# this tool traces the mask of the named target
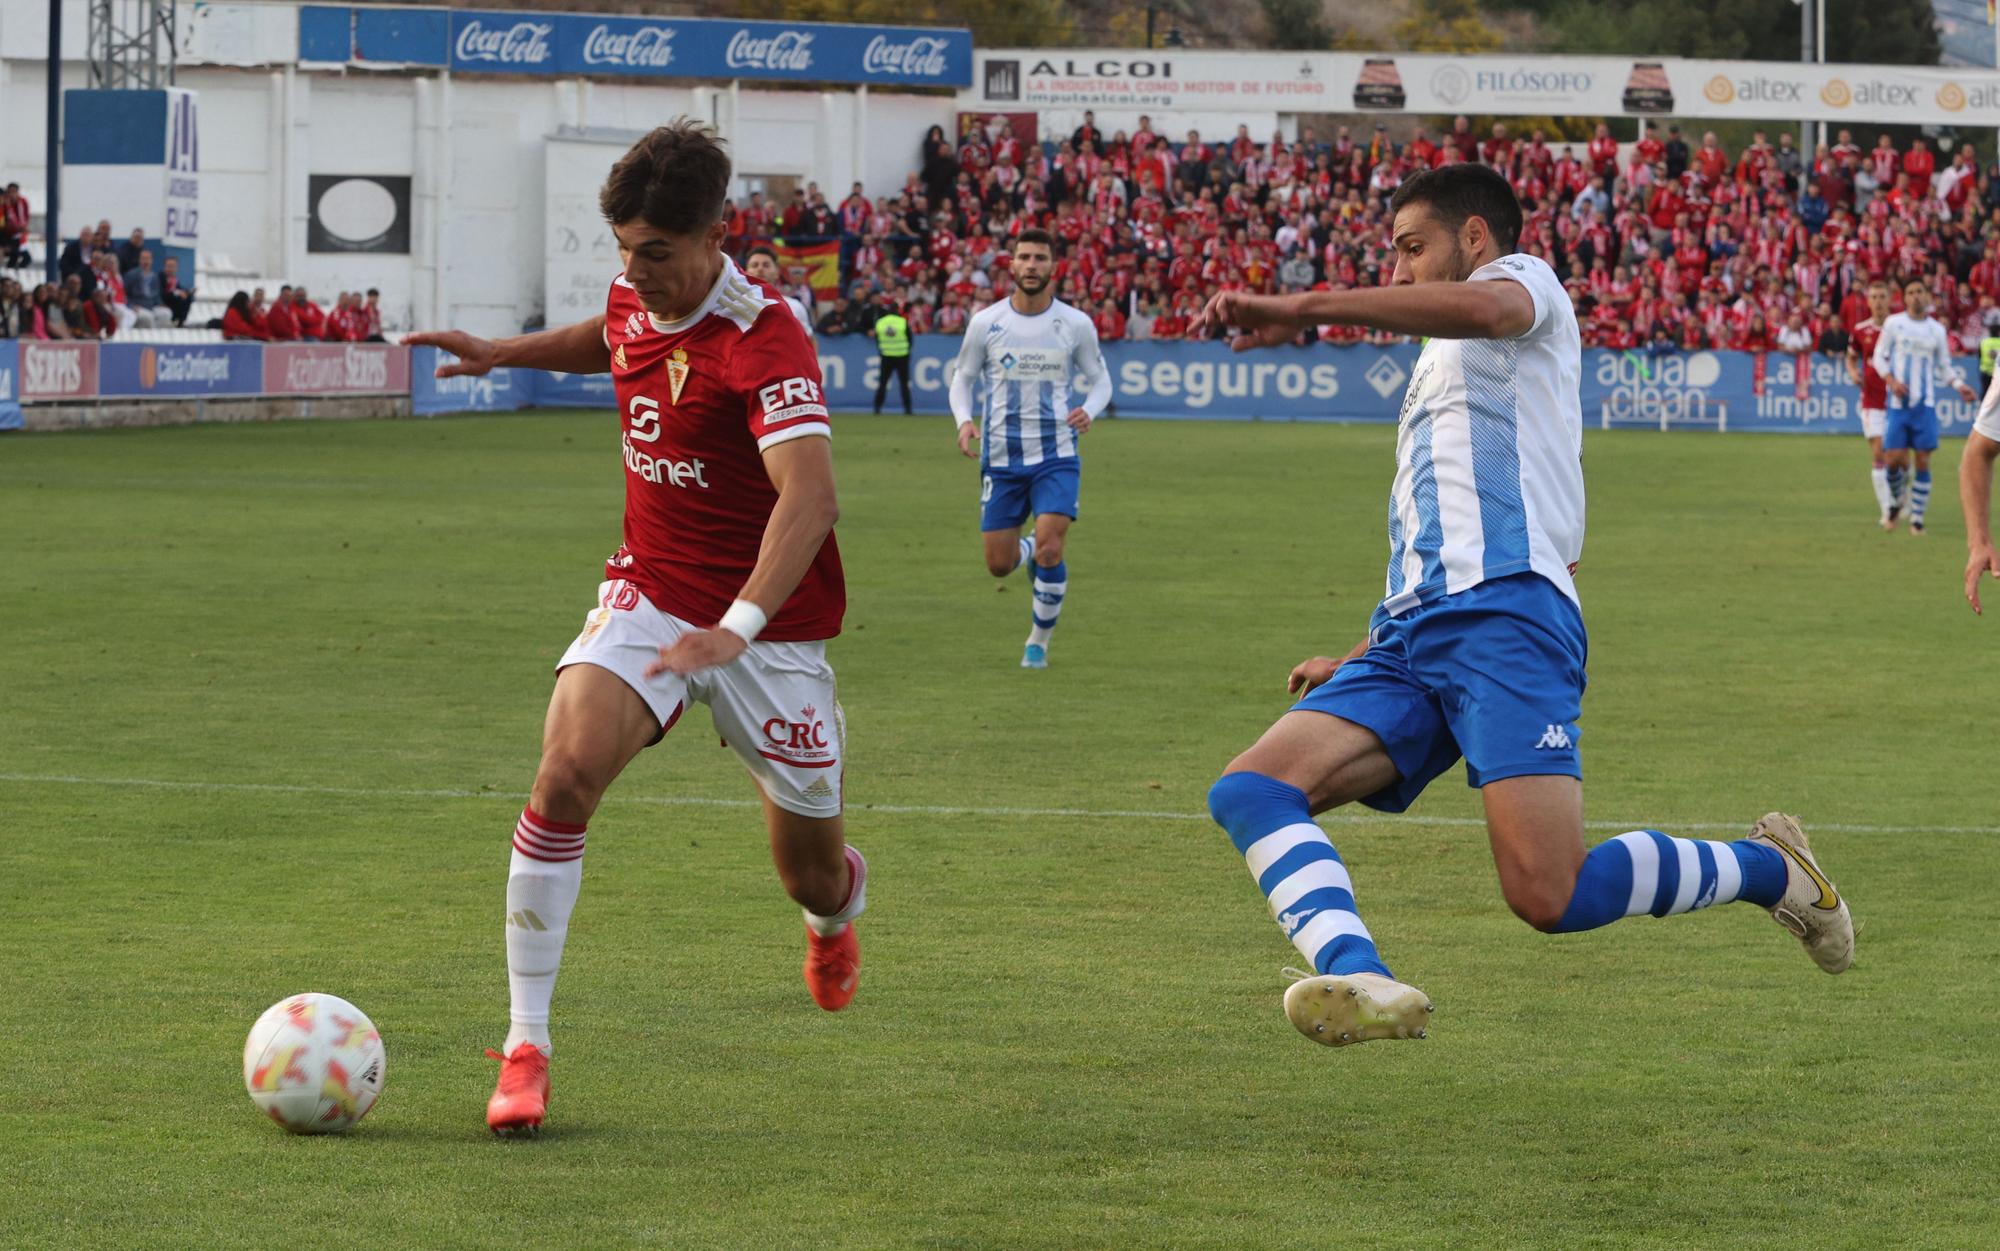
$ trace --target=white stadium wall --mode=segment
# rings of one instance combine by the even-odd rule
[[[183,5],[189,35],[175,84],[199,92],[202,263],[311,287],[317,295],[378,286],[395,324],[451,324],[482,333],[509,333],[544,315],[545,143],[560,130],[640,131],[686,113],[715,123],[732,145],[740,174],[813,179],[836,202],[857,179],[874,194],[898,189],[915,165],[921,135],[933,123],[952,129],[958,104],[951,96],[855,90],[750,90],[712,83],[661,85],[576,78],[548,80],[311,67],[191,64],[205,54],[232,61],[296,59],[296,8],[289,5]],[[0,0],[0,180],[20,181],[38,213],[47,205],[44,152],[46,8],[23,0]],[[412,181],[410,253],[309,253],[307,188],[311,174],[408,176]],[[66,6],[64,86],[86,87],[84,5]],[[60,207],[64,234],[105,217],[123,234],[118,207],[66,200]]]

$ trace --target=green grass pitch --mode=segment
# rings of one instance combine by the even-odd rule
[[[285,424],[11,437],[0,448],[0,1247],[1419,1248],[2000,1247],[2000,809],[1993,800],[2000,621],[1975,619],[1960,600],[1955,441],[1940,455],[1930,537],[1878,533],[1859,439],[1614,432],[1585,438],[1592,521],[1580,582],[1593,645],[1582,737],[1592,821],[1725,837],[1773,806],[1799,813],[1862,927],[1854,969],[1829,979],[1757,908],[1737,907],[1557,939],[1533,934],[1506,911],[1462,773],[1439,780],[1409,819],[1331,818],[1384,957],[1439,1005],[1430,1040],[1329,1051],[1302,1041],[1282,1018],[1280,965],[1295,961],[1225,837],[1201,816],[1208,782],[1282,710],[1289,665],[1352,644],[1380,592],[1393,433],[1385,427],[1108,422],[1090,435],[1069,602],[1045,673],[1016,667],[1029,613],[1025,579],[995,584],[978,558],[975,476],[943,419],[841,418],[836,438],[852,609],[832,652],[848,717],[850,832],[874,868],[861,994],[845,1014],[816,1011],[800,983],[801,925],[770,870],[748,782],[697,711],[626,775],[599,814],[557,1000],[555,1096],[541,1141],[495,1142],[481,1122],[506,1013],[501,895],[510,827],[533,769],[552,662],[580,625],[619,527],[621,471],[605,413],[426,421]],[[241,1039],[267,1004],[306,988],[351,997],[385,1032],[388,1087],[370,1118],[344,1139],[287,1138],[241,1092]]]

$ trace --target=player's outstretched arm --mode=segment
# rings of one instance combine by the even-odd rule
[[[491,341],[459,330],[418,332],[405,337],[406,345],[436,347],[458,359],[440,364],[435,376],[483,375],[496,367],[527,367],[574,373],[604,373],[610,370],[610,353],[604,342],[604,316],[600,314],[574,325]]]
[[[2000,443],[1975,430],[1968,435],[1960,466],[1960,491],[1968,544],[1968,560],[1965,572],[1965,596],[1975,613],[1984,615],[1978,585],[1984,575],[2000,578],[2000,552],[1996,552],[1991,533],[1991,493],[1996,459],[2000,459]]]
[[[1236,351],[1287,342],[1303,328],[1323,324],[1357,325],[1399,334],[1452,339],[1516,337],[1536,325],[1535,300],[1524,285],[1508,280],[1414,284],[1361,290],[1310,292],[1270,297],[1226,290],[1213,296],[1190,329],[1190,338],[1216,325],[1233,326],[1244,332],[1231,339]]]
[[[688,633],[663,652],[647,671],[649,677],[665,671],[683,675],[736,660],[766,621],[784,606],[807,573],[839,516],[829,438],[811,434],[777,443],[762,453],[766,473],[779,495],[764,532],[756,564],[729,611],[716,628]]]

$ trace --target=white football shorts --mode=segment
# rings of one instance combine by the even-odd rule
[[[1872,439],[1884,437],[1886,430],[1886,410],[1881,408],[1873,408],[1861,407],[1859,411],[1864,437]]]
[[[620,579],[600,584],[598,605],[587,615],[584,629],[559,660],[557,671],[578,664],[594,664],[620,677],[646,701],[666,735],[693,701],[709,706],[716,733],[736,753],[775,805],[808,817],[829,817],[841,814],[844,731],[834,672],[826,661],[824,641],[750,643],[746,652],[731,664],[683,677],[668,673],[646,678],[645,671],[665,647],[699,628],[656,607],[636,586]]]

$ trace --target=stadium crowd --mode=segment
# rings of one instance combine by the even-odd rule
[[[901,189],[871,198],[859,183],[835,206],[812,184],[778,206],[755,194],[731,207],[732,250],[766,239],[841,241],[841,292],[817,319],[822,334],[863,333],[885,307],[902,308],[914,332],[958,333],[975,309],[1008,293],[1006,240],[1028,226],[1045,226],[1061,240],[1060,298],[1091,314],[1103,339],[1179,339],[1208,296],[1225,287],[1279,292],[1389,283],[1395,266],[1387,205],[1397,186],[1420,169],[1481,160],[1508,175],[1526,211],[1520,250],[1547,258],[1568,285],[1587,346],[1664,351],[1708,348],[1845,353],[1851,328],[1865,318],[1868,283],[1907,281],[1925,281],[1957,350],[1968,350],[2000,316],[2000,166],[1978,167],[1971,147],[1941,154],[1920,137],[1899,150],[1886,135],[1864,150],[1848,130],[1806,155],[1785,131],[1730,154],[1711,132],[1692,142],[1674,124],[1622,146],[1602,123],[1587,143],[1551,143],[1540,129],[1518,137],[1502,122],[1477,135],[1464,116],[1435,138],[1422,127],[1400,142],[1381,123],[1359,138],[1343,125],[1326,141],[1305,127],[1296,142],[1255,140],[1242,125],[1228,142],[1165,139],[1142,117],[1135,132],[1105,136],[1088,113],[1077,131],[1053,143],[1015,134],[1004,116],[974,127],[956,144],[934,125]],[[1326,327],[1329,341],[1388,340],[1357,328]]]
[[[67,244],[58,257],[59,282],[30,285],[0,275],[0,338],[103,340],[131,330],[185,325],[196,295],[180,278],[177,259],[169,255],[159,266],[143,230],[136,228],[114,246],[111,222],[105,220]],[[380,291],[342,292],[330,312],[312,301],[305,287],[285,285],[273,302],[261,288],[235,292],[221,316],[207,320],[208,328],[221,331],[223,338],[268,341],[384,342]],[[17,184],[8,184],[0,198],[0,261],[19,269],[33,262],[26,250],[30,205]]]

